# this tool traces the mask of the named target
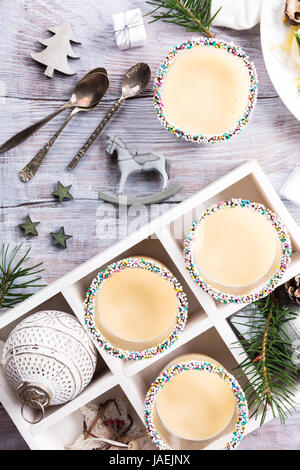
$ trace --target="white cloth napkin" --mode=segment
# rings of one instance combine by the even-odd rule
[[[252,28],[259,23],[260,19],[262,0],[212,0],[212,14],[214,14],[221,6],[222,8],[213,22],[213,25],[226,27],[239,30]]]

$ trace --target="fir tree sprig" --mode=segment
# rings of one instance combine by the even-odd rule
[[[39,263],[33,266],[24,267],[24,263],[28,260],[30,249],[29,247],[24,254],[18,259],[18,257],[22,244],[16,246],[12,249],[10,249],[10,244],[3,245],[0,251],[0,309],[5,308],[11,308],[30,297],[33,294],[25,291],[30,288],[37,287],[43,287],[44,285],[36,283],[42,278],[37,275],[43,271],[43,269],[38,269],[43,263]]]
[[[300,52],[300,35],[297,30],[296,32],[295,30],[295,35],[296,39],[299,49],[299,54]]]
[[[240,371],[240,377],[248,376],[248,382],[243,388],[247,398],[249,408],[252,412],[251,417],[260,418],[260,425],[264,424],[268,410],[271,409],[274,418],[278,416],[282,425],[284,424],[288,416],[295,407],[295,398],[297,370],[291,358],[292,345],[285,327],[287,322],[295,318],[296,314],[280,304],[276,292],[250,306],[242,310],[246,313],[235,314],[232,324],[241,324],[249,329],[245,337],[238,342],[244,349],[248,357],[235,369]],[[248,319],[240,322],[234,319]]]
[[[153,19],[149,22],[152,23],[161,20],[179,25],[185,27],[188,32],[200,32],[210,37],[214,37],[210,30],[210,25],[221,9],[220,7],[214,15],[211,14],[211,0],[148,0],[147,3],[155,6],[154,10],[149,13]]]

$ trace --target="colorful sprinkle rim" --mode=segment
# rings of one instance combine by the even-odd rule
[[[86,326],[96,342],[108,353],[121,359],[134,360],[138,360],[151,358],[165,351],[173,345],[183,330],[187,321],[188,311],[188,305],[187,298],[180,283],[167,268],[163,266],[156,261],[142,258],[133,257],[120,260],[113,263],[99,273],[93,280],[87,292],[85,302],[84,300],[85,322]],[[178,301],[178,312],[175,327],[173,331],[163,342],[158,345],[142,351],[130,351],[115,347],[106,340],[97,326],[94,319],[95,304],[94,304],[96,296],[106,280],[115,273],[132,268],[137,268],[147,270],[156,273],[168,281],[175,291]]]
[[[156,380],[152,384],[147,393],[145,400],[145,412],[144,417],[147,431],[155,445],[160,450],[171,450],[167,443],[161,438],[154,425],[154,410],[156,397],[165,384],[169,382],[174,376],[188,370],[192,370],[207,371],[216,374],[225,382],[229,384],[234,394],[236,401],[238,413],[237,420],[233,431],[231,440],[225,444],[224,450],[232,450],[241,442],[248,419],[248,407],[246,398],[242,389],[236,379],[223,368],[206,361],[195,361],[188,361],[172,365],[170,368],[164,369]]]
[[[275,213],[268,209],[262,204],[256,203],[241,199],[232,199],[228,201],[222,201],[217,204],[213,205],[209,208],[198,218],[193,223],[190,230],[187,235],[183,245],[186,268],[195,282],[206,292],[219,301],[226,303],[250,303],[258,300],[270,294],[276,287],[289,265],[292,253],[292,247],[290,239],[285,226]],[[211,214],[223,209],[236,207],[248,208],[267,218],[272,224],[277,232],[281,245],[281,251],[280,264],[277,271],[270,280],[261,287],[248,294],[237,296],[223,292],[209,285],[201,276],[196,266],[193,255],[193,245],[197,230],[202,220]]]
[[[247,54],[240,48],[231,43],[210,38],[201,38],[198,40],[189,40],[176,46],[171,50],[163,63],[159,66],[154,83],[154,105],[158,118],[164,127],[170,132],[174,134],[180,139],[184,139],[190,142],[203,143],[214,143],[228,140],[235,135],[239,134],[243,128],[248,122],[256,104],[258,89],[258,82],[256,70],[253,62],[251,62]],[[244,115],[238,121],[236,127],[232,130],[221,135],[211,136],[200,134],[192,134],[187,131],[182,130],[169,123],[164,113],[164,105],[162,95],[164,80],[169,67],[178,54],[187,49],[188,50],[196,46],[211,46],[219,49],[223,49],[235,56],[242,58],[249,72],[250,78],[250,85],[248,99]]]

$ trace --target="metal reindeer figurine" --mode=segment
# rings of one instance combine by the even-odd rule
[[[121,203],[129,205],[140,203],[141,204],[148,204],[161,202],[175,194],[181,190],[182,186],[176,183],[168,187],[169,177],[170,162],[165,158],[163,154],[155,154],[151,153],[139,154],[134,155],[130,153],[125,144],[119,137],[108,135],[106,139],[106,152],[108,156],[116,156],[121,176],[117,196],[106,194],[108,193],[99,192],[99,198],[105,201],[115,203]],[[124,189],[127,178],[130,174],[140,172],[146,172],[148,171],[157,171],[161,175],[163,182],[162,190],[159,192],[149,196],[134,198],[123,198],[119,196],[124,195]]]

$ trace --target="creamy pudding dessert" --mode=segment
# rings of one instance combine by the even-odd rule
[[[178,303],[175,291],[166,279],[153,272],[136,268],[131,268],[116,273],[106,280],[98,294],[96,300],[96,308],[95,317],[96,323],[100,329],[104,329],[108,334],[126,341],[136,343],[147,343],[152,344],[159,340],[163,334],[167,336],[175,326],[178,309]]]
[[[202,47],[198,46],[180,54],[169,68],[165,80],[162,95],[165,108],[165,115],[168,121],[178,128],[194,134],[215,135],[223,134],[235,128],[236,124],[245,112],[249,95],[250,81],[249,73],[242,59],[231,54],[225,50],[212,47]]]
[[[241,288],[254,285],[268,274],[272,268],[275,270],[278,265],[280,254],[280,242],[273,225],[266,218],[249,208],[236,207],[231,209],[218,211],[203,220],[199,225],[194,243],[194,258],[198,269],[202,276],[211,283],[226,288]]]
[[[243,51],[234,45],[211,39],[201,39],[197,41],[188,41],[175,47],[158,70],[154,86],[154,97],[155,109],[160,120],[167,129],[178,137],[195,142],[215,142],[228,139],[239,133],[243,126],[247,124],[256,102],[258,83],[254,65]]]
[[[113,263],[99,273],[92,283],[87,293],[85,304],[85,318],[88,329],[94,338],[105,351],[122,359],[142,359],[149,358],[163,352],[177,340],[185,325],[188,313],[188,305],[187,298],[180,283],[164,265],[149,257],[134,256]]]
[[[289,264],[292,252],[291,242],[285,227],[276,215],[261,204],[239,199],[233,199],[229,201],[223,201],[207,209],[202,216],[195,221],[184,242],[184,254],[187,267],[195,282],[200,285],[203,289],[218,300],[226,303],[231,302],[249,303],[267,295],[275,288]]]
[[[199,441],[209,440],[218,436],[221,432],[225,430],[234,417],[236,406],[234,395],[229,385],[225,382],[221,380],[217,374],[213,374],[207,371],[191,370],[186,370],[181,373],[173,377],[160,391],[157,396],[155,405],[158,419],[173,441],[177,438],[186,440]],[[188,354],[190,355],[181,356],[168,365],[167,368],[172,364],[191,360],[206,361],[222,367],[217,361],[206,356],[198,354]]]

